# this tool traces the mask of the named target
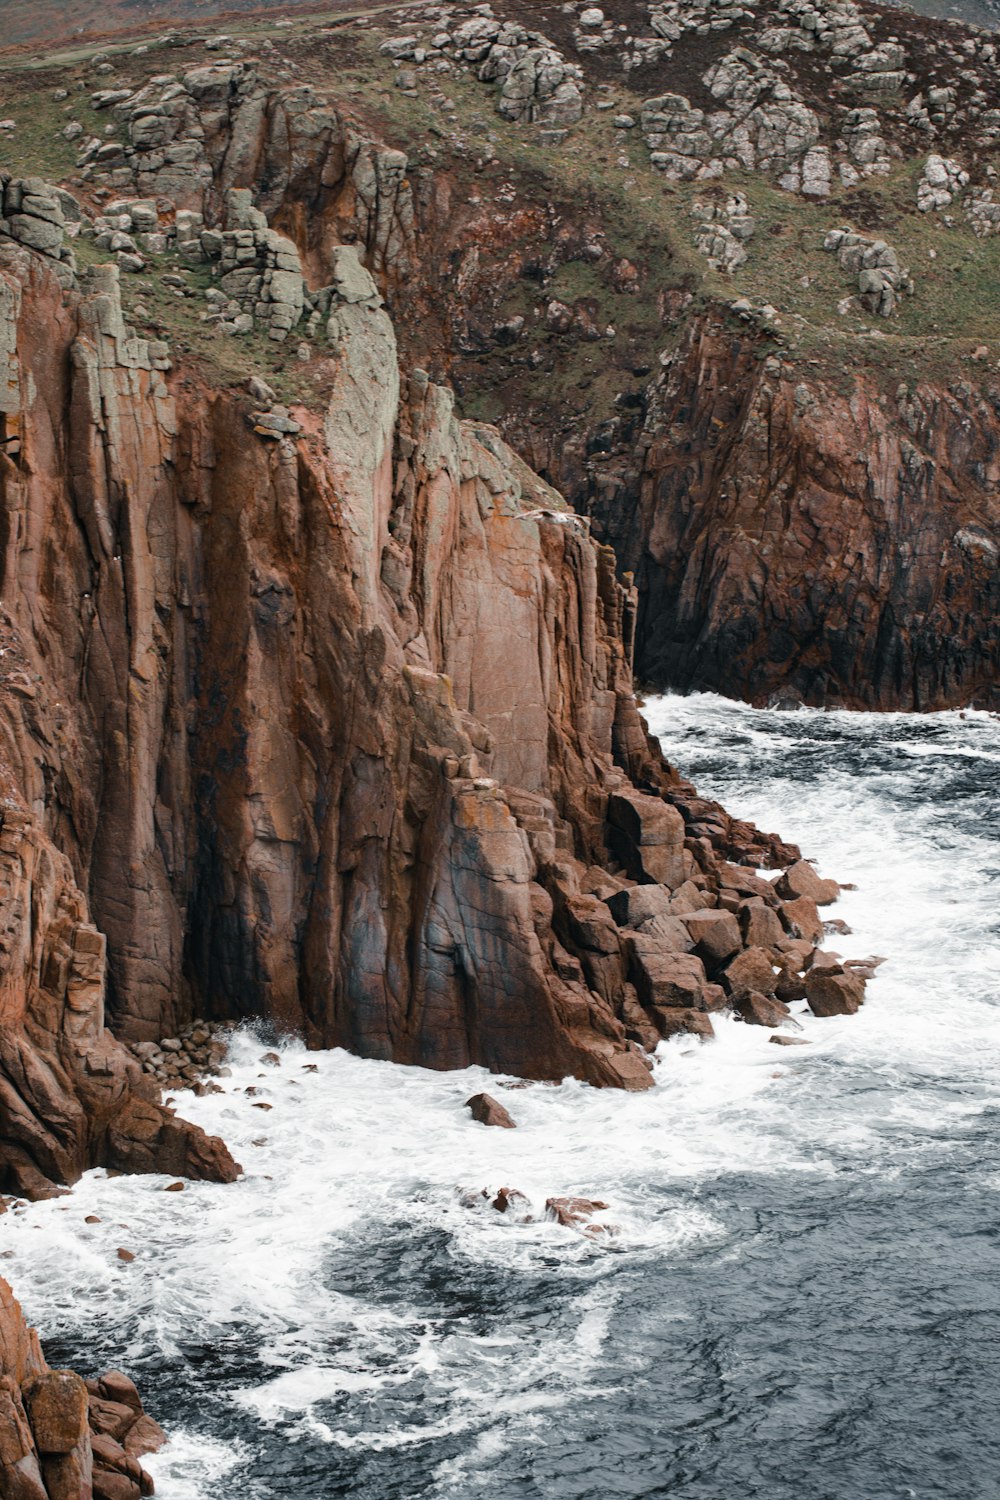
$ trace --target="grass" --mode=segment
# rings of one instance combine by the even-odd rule
[[[526,331],[512,348],[459,356],[452,372],[466,412],[495,421],[513,402],[581,413],[594,425],[640,389],[644,378],[631,372],[676,345],[698,311],[742,297],[777,308],[780,325],[761,337],[761,348],[820,368],[842,385],[858,367],[884,372],[886,378],[954,377],[979,343],[1000,348],[1000,237],[978,241],[957,207],[953,228],[916,211],[916,184],[924,157],[898,163],[890,176],[865,180],[820,202],[791,196],[757,174],[732,174],[721,184],[672,184],[653,169],[639,130],[617,131],[611,122],[617,112],[639,117],[641,98],[623,83],[600,95],[614,104],[607,112],[590,108],[561,144],[542,146],[537,128],[510,125],[495,112],[493,90],[473,77],[418,71],[415,94],[396,88],[397,69],[378,53],[378,30],[345,25],[334,43],[314,44],[317,20],[345,21],[347,12],[315,12],[278,35],[300,74],[422,167],[447,169],[456,203],[504,204],[504,186],[512,183],[517,198],[508,240],[497,243],[495,287],[488,285],[482,299],[496,322],[524,316]],[[176,349],[228,383],[259,369],[287,400],[315,400],[325,387],[322,353],[298,363],[295,333],[284,346],[258,336],[226,337],[200,321],[210,268],[192,268],[186,278],[195,295],[180,299],[159,283],[161,274],[178,266],[168,257],[152,263],[148,275],[122,278],[126,304],[145,306],[149,332],[162,332]],[[72,176],[78,147],[60,136],[67,119],[81,119],[87,134],[102,133],[109,117],[89,110],[90,91],[117,81],[82,65],[83,48],[66,69],[38,68],[38,57],[0,79],[5,111],[19,120],[18,131],[0,147],[5,168],[61,180]],[[856,307],[841,315],[837,305],[857,289],[834,256],[821,248],[827,230],[847,224],[888,239],[912,270],[917,290],[890,320],[874,319]],[[731,277],[711,270],[694,245],[693,200],[736,189],[745,192],[757,225],[746,263]],[[615,338],[592,341],[553,334],[544,326],[544,307],[552,298],[587,308],[599,328],[614,327]],[[163,69],[175,72],[211,56],[187,47],[135,57],[129,45],[116,60],[119,75],[134,82]],[[551,209],[554,224],[600,235],[610,254],[595,265],[573,244],[541,230]],[[540,283],[510,271],[518,253],[546,261],[552,273]],[[226,18],[226,31],[233,36],[277,35],[267,20]],[[636,296],[616,285],[612,264],[623,259],[638,267],[642,288]],[[396,314],[405,348],[409,316],[415,340],[422,335],[419,309],[410,313],[403,298]],[[69,100],[58,102],[51,96],[58,83],[71,89]]]

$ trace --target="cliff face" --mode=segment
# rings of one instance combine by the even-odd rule
[[[1000,520],[1000,398],[959,381],[946,386],[901,384],[888,396],[874,377],[858,370],[836,388],[826,379],[807,378],[777,357],[760,358],[753,339],[717,316],[700,323],[653,389],[631,454],[581,484],[598,533],[613,545],[622,565],[634,571],[640,594],[637,671],[643,679],[690,689],[712,689],[764,703],[774,695],[830,706],[928,710],[963,704],[997,705],[1000,679],[1000,577],[997,567]]]
[[[268,1016],[320,1044],[444,1068],[466,1064],[643,1089],[651,1082],[643,1052],[667,1025],[710,1032],[706,1011],[725,1000],[719,969],[751,944],[730,917],[729,946],[699,955],[682,921],[633,936],[680,893],[680,915],[764,898],[727,873],[726,855],[786,864],[796,853],[698,800],[648,745],[630,684],[636,594],[616,580],[613,554],[487,426],[455,420],[451,395],[417,369],[400,382],[394,328],[357,256],[340,246],[326,302],[326,412],[282,408],[207,387],[195,369],[171,371],[166,347],[136,336],[122,319],[117,268],[98,265],[63,292],[64,263],[8,242],[0,252],[5,299],[4,618],[4,753],[12,803],[8,842],[28,841],[8,884],[8,1055],[4,1163],[12,1184],[35,1192],[95,1161],[226,1176],[235,1170],[223,1151],[142,1098],[132,1062],[101,1028],[104,997],[115,1030],[127,1039],[157,1038],[191,1016]],[[660,899],[637,917],[625,895],[617,922],[602,898],[651,883]],[[789,908],[771,938],[796,944],[801,914]],[[63,1094],[80,1103],[55,1145]],[[34,1078],[63,1066],[44,1100]]]

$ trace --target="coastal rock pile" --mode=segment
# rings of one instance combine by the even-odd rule
[[[161,1427],[145,1413],[134,1383],[118,1370],[86,1382],[71,1370],[51,1370],[43,1357],[36,1332],[28,1327],[6,1281],[0,1280],[0,1494],[12,1500],[139,1500],[154,1493],[153,1481],[138,1461],[143,1455],[157,1450],[166,1439]]]
[[[203,1080],[228,1074],[225,1063],[232,1024],[197,1021],[180,1028],[176,1036],[163,1038],[160,1042],[140,1041],[128,1044],[131,1052],[138,1060],[144,1071],[166,1088],[175,1089],[191,1088],[196,1092],[207,1092]]]

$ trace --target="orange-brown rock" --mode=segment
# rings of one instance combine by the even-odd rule
[[[516,1123],[506,1109],[488,1093],[479,1093],[466,1101],[466,1105],[475,1121],[485,1126],[509,1129],[515,1129]]]
[[[35,1334],[27,1325],[7,1283],[0,1281],[0,1495],[5,1500],[124,1500],[152,1494],[154,1485],[137,1460],[165,1441],[161,1428],[145,1414],[135,1386],[120,1372],[111,1372],[100,1381],[86,1383],[72,1371],[48,1369]],[[94,1413],[101,1397],[118,1411],[112,1437],[107,1423],[94,1423]]]

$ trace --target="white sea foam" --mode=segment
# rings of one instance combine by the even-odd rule
[[[828,1176],[844,1168],[890,1175],[916,1155],[946,1152],[950,1131],[1000,1101],[996,848],[984,832],[953,829],[932,800],[907,797],[908,777],[935,761],[986,765],[1000,758],[1000,730],[991,716],[760,716],[720,698],[654,699],[645,710],[673,756],[690,759],[702,793],[800,843],[826,874],[858,884],[831,910],[854,930],[827,943],[848,956],[886,956],[858,1017],[824,1020],[798,1015],[808,1047],[778,1050],[764,1030],[719,1017],[715,1044],[679,1039],[658,1050],[655,1091],[635,1096],[594,1090],[573,1081],[512,1091],[479,1068],[445,1075],[282,1044],[280,1068],[262,1063],[265,1047],[250,1031],[237,1034],[223,1094],[177,1098],[182,1113],[226,1139],[246,1173],[235,1187],[189,1184],[183,1193],[163,1194],[167,1178],[123,1179],[93,1171],[63,1200],[20,1208],[3,1220],[4,1266],[31,1318],[50,1336],[79,1334],[111,1316],[123,1328],[119,1365],[159,1349],[172,1358],[194,1328],[205,1345],[251,1328],[265,1372],[229,1392],[233,1412],[345,1452],[404,1448],[438,1433],[460,1438],[462,1452],[434,1470],[441,1494],[471,1493],[509,1436],[530,1443],[568,1399],[608,1380],[601,1361],[618,1303],[615,1271],[622,1258],[662,1262],[722,1239],[724,1228],[698,1190],[722,1174]],[[562,1278],[572,1286],[574,1326],[505,1331],[437,1318],[404,1283],[389,1300],[363,1281],[327,1275],[329,1257],[362,1235],[400,1234],[414,1247],[443,1232],[448,1266]],[[184,1426],[152,1464],[161,1500],[218,1500],[240,1455]],[[600,1196],[615,1232],[591,1239],[541,1217],[546,1196]],[[853,742],[907,736],[867,774],[839,767],[830,729]],[[524,1191],[537,1217],[530,1225],[466,1202],[462,1192],[502,1187]],[[463,1101],[483,1088],[500,1095],[517,1120],[517,1131],[490,1130],[471,1122]],[[426,1415],[406,1414],[406,1393],[430,1392]],[[388,1392],[399,1397],[392,1420],[370,1426]],[[137,1255],[130,1265],[116,1259],[118,1246]],[[809,780],[811,756],[823,772]]]

